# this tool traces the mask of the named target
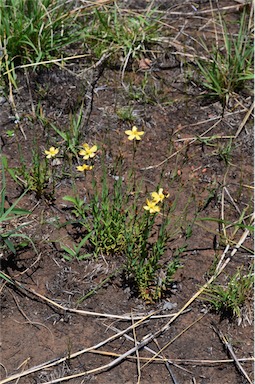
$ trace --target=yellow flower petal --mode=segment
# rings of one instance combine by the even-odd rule
[[[97,146],[95,145],[93,145],[90,150],[93,152],[96,152],[97,150]]]
[[[50,158],[49,159],[55,156],[59,153],[59,149],[54,147],[50,147],[50,148],[51,149],[47,150],[44,151],[47,156],[46,157],[46,158]]]
[[[83,172],[88,170],[92,170],[93,168],[93,166],[90,166],[86,164],[81,165],[83,166],[78,166],[76,167],[78,171]]]
[[[90,148],[88,144],[86,143],[85,143],[82,145],[84,149],[80,150],[79,154],[84,157],[82,158],[85,160],[86,160],[90,158],[92,158],[96,155],[97,147],[98,146],[94,145]]]
[[[140,131],[140,133],[135,125],[134,127],[133,125],[132,130],[127,130],[126,129],[125,134],[128,135],[128,139],[131,140],[135,140],[133,139],[140,140],[141,140],[141,136],[144,135],[144,131]]]
[[[163,188],[160,188],[158,192],[152,192],[151,195],[154,202],[155,200],[156,205],[159,202],[163,201],[165,197],[164,193],[163,192]]]
[[[149,211],[151,213],[155,213],[160,212],[160,207],[156,205],[155,201],[151,200],[148,200],[147,198],[146,203],[146,204],[148,204],[143,207],[144,209]]]

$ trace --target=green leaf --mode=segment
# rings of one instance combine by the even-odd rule
[[[12,214],[14,210],[19,208],[15,208],[16,206],[27,192],[27,189],[8,209],[3,212],[1,211],[0,223],[5,221],[13,219],[13,218],[14,217],[9,215]],[[25,213],[25,214],[30,213],[30,212],[24,210]],[[23,215],[24,213],[18,213],[18,215]],[[1,206],[3,203],[2,201]],[[22,209],[21,211],[23,211]],[[15,216],[15,213],[14,214]]]
[[[72,202],[75,206],[77,199],[75,197],[69,196],[64,196],[63,199],[65,201],[67,201]]]
[[[15,256],[16,254],[16,250],[12,242],[7,238],[3,238],[4,242],[6,245]]]
[[[75,251],[69,247],[64,245],[65,244],[61,244],[61,249],[68,253],[69,254],[73,257],[77,256],[76,255]]]
[[[58,129],[55,125],[51,123],[52,124],[50,124],[55,131],[66,141],[68,141],[68,137],[66,133],[61,131],[61,130]]]
[[[4,272],[0,271],[0,278],[1,278],[6,281],[12,284],[13,284],[13,282]]]
[[[82,255],[77,257],[78,260],[81,261],[86,259],[90,257],[92,255],[90,254],[84,254]]]
[[[87,241],[91,235],[92,233],[91,232],[87,234],[81,241],[78,246],[79,252],[80,250]]]

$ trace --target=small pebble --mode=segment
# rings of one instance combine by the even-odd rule
[[[166,301],[163,305],[163,309],[164,311],[168,310],[168,311],[172,310],[172,309],[177,307],[177,303],[173,303],[169,302]]]

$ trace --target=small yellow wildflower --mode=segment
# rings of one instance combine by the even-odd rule
[[[48,155],[45,157],[49,159],[53,157],[54,157],[59,153],[59,149],[54,147],[50,147],[50,149],[49,150],[45,150],[45,154]]]
[[[157,204],[158,202],[162,202],[163,201],[165,197],[169,197],[169,195],[164,193],[163,188],[160,188],[158,192],[152,192],[151,194],[153,201]]]
[[[155,201],[147,199],[146,202],[147,205],[146,205],[143,207],[144,209],[149,211],[151,213],[155,213],[160,212],[160,207],[156,205]]]
[[[87,171],[88,170],[92,170],[93,168],[93,166],[90,166],[86,164],[81,165],[83,166],[77,166],[77,170],[81,172]]]
[[[83,159],[86,160],[90,158],[93,158],[95,155],[97,150],[97,146],[95,145],[94,144],[91,148],[87,143],[85,143],[82,145],[84,149],[82,149],[79,153],[82,157],[83,155]]]
[[[133,125],[132,130],[127,130],[126,129],[125,134],[128,135],[128,140],[132,140],[136,139],[137,140],[141,140],[141,136],[144,135],[144,131],[140,131],[140,133],[135,125],[134,127]]]

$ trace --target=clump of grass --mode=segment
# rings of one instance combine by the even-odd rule
[[[67,8],[64,2],[57,0],[43,0],[39,1],[27,0],[0,0],[0,46],[3,51],[3,56],[1,68],[1,72],[13,69],[16,65],[32,63],[38,63],[44,60],[53,58],[56,53],[58,55],[64,48],[77,40],[80,32],[75,21],[75,13],[70,12]],[[15,72],[13,72],[11,78],[15,84]]]
[[[205,42],[203,45],[209,60],[197,60],[198,68],[203,77],[202,85],[208,90],[207,96],[215,98],[216,97],[220,99],[224,109],[228,102],[229,98],[232,93],[243,89],[247,80],[251,80],[254,78],[253,67],[253,63],[254,47],[248,24],[248,16],[245,11],[241,17],[239,30],[237,36],[232,34],[228,31],[225,23],[220,15],[220,22],[222,27],[223,37],[223,45],[219,46],[218,42],[212,48],[207,46]]]
[[[32,158],[31,165],[28,167],[21,151],[20,152],[20,166],[9,170],[12,177],[16,182],[28,191],[32,191],[35,192],[36,198],[40,199],[44,196],[51,201],[54,197],[55,189],[55,169],[51,160],[53,158],[59,153],[59,149],[52,146],[49,150],[45,150],[43,158],[39,149],[32,149]],[[51,190],[48,188],[51,184]]]
[[[239,268],[236,273],[232,276],[228,278],[228,282],[225,286],[221,284],[212,283],[204,292],[203,300],[210,303],[212,309],[219,313],[223,316],[227,316],[233,318],[241,319],[242,315],[242,309],[248,301],[252,299],[254,284],[254,274],[251,268],[247,274],[243,274],[243,268]]]
[[[124,195],[122,179],[121,177],[114,181],[113,189],[111,190],[107,181],[107,176],[104,172],[102,179],[102,186],[101,193],[95,179],[93,183],[93,193],[87,206],[88,216],[87,222],[88,224],[87,229],[92,232],[90,240],[96,255],[97,256],[101,254],[110,255],[120,255],[124,250],[126,245],[125,242],[125,230],[127,223],[127,204],[129,199],[128,195]]]
[[[116,113],[119,119],[126,122],[134,122],[136,118],[133,107],[129,106],[125,106],[118,109],[117,109]]]
[[[114,2],[114,5],[106,6],[95,9],[91,22],[90,27],[86,30],[84,35],[85,43],[97,58],[99,58],[104,54],[109,53],[113,60],[125,70],[127,65],[130,60],[141,56],[141,55],[146,53],[151,43],[155,42],[155,40],[159,33],[160,25],[158,21],[154,16],[151,10],[147,11],[144,15],[140,14],[134,14],[128,13],[118,7],[117,2]]]

